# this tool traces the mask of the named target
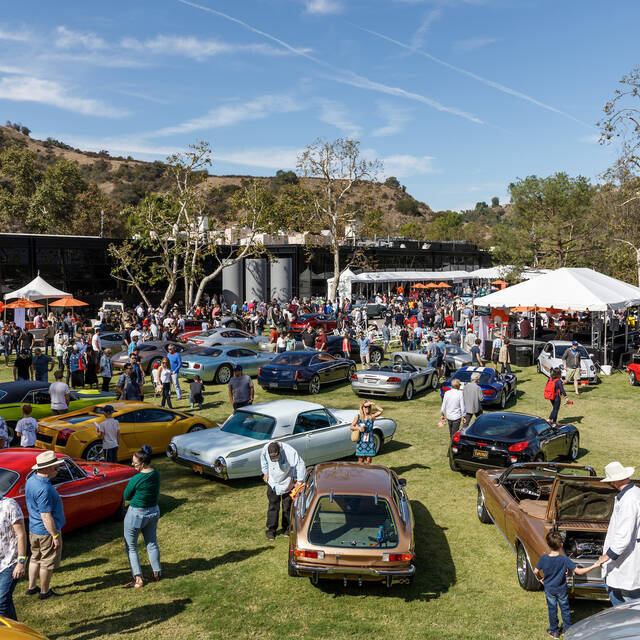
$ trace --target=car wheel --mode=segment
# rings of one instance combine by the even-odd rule
[[[375,450],[375,454],[378,455],[381,450],[383,443],[383,438],[380,432],[376,431],[374,431],[373,435]]]
[[[103,450],[102,441],[98,440],[90,444],[85,450],[82,455],[83,458],[88,461],[104,461],[104,454]]]
[[[520,543],[518,543],[516,555],[517,563],[517,575],[520,586],[525,590],[530,591],[536,591],[540,590],[541,586],[540,582],[536,578],[531,568],[524,546]]]
[[[227,384],[233,375],[232,372],[231,366],[226,364],[222,364],[218,369],[215,376],[216,382],[219,384]]]
[[[571,462],[577,460],[579,453],[579,434],[575,434],[572,438],[567,457]]]
[[[629,382],[631,386],[636,386],[638,385],[638,381],[636,375],[634,371],[630,371],[629,374]]]
[[[288,576],[291,577],[299,577],[297,573],[294,568],[293,568],[291,563],[290,556],[288,557],[287,564]]]
[[[499,404],[501,409],[504,409],[506,405],[506,393],[503,391],[501,394]]]
[[[455,472],[459,472],[460,470],[459,466],[458,466],[453,457],[453,452],[452,454],[451,448],[449,448],[448,455],[449,466],[451,470]]]
[[[477,515],[479,520],[483,523],[488,524],[492,523],[492,520],[486,508],[483,492],[478,488],[477,505]]]
[[[382,352],[376,349],[370,352],[370,359],[371,363],[376,363],[374,364],[380,363],[383,357]]]
[[[403,399],[408,400],[412,400],[414,391],[413,384],[410,380],[406,385],[405,390],[403,395]]]
[[[188,429],[188,433],[196,432],[198,431],[205,430],[206,428],[204,425],[200,424],[196,424],[194,425]]]
[[[431,382],[431,386],[434,390],[438,388],[438,384],[439,380],[438,378],[437,371],[434,371],[432,375]]]
[[[318,376],[314,375],[311,379],[309,383],[309,393],[312,394],[318,394],[320,390],[320,380]]]

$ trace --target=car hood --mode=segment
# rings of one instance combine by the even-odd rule
[[[351,422],[356,415],[358,414],[358,410],[344,409],[338,409],[332,408],[328,410],[341,422]]]
[[[178,456],[184,456],[193,459],[198,459],[207,464],[213,464],[217,458],[221,456],[227,458],[244,450],[263,446],[269,442],[268,440],[261,440],[225,432],[220,427],[180,435],[172,438],[172,443],[176,446]]]
[[[619,606],[599,612],[571,626],[566,635],[567,640],[618,640],[637,638],[640,634],[640,601],[636,600]]]

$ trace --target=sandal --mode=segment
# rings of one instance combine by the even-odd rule
[[[141,588],[144,586],[144,582],[142,580],[136,581],[138,580],[134,580],[130,582],[129,582],[124,585],[123,584],[123,588]]]
[[[152,575],[151,580],[154,582],[159,582],[160,580],[161,575],[160,572],[156,572],[154,571]]]

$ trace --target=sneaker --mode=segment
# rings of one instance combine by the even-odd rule
[[[29,596],[34,595],[40,593],[40,589],[37,587],[33,587],[35,588],[30,588],[25,591],[25,595]]]
[[[275,540],[275,533],[271,531],[268,531],[266,534],[266,538],[271,541]]]
[[[553,638],[559,638],[560,636],[560,635],[559,631],[554,631],[549,628],[546,631],[549,636]]]
[[[289,537],[289,530],[287,529],[283,529],[282,531],[282,535],[286,537]]]
[[[51,597],[58,597],[62,595],[56,592],[51,589],[45,593],[41,593],[37,596],[39,600],[43,600],[47,599]]]

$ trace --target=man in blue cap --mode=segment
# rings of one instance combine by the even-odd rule
[[[579,384],[581,372],[580,369],[580,365],[581,357],[579,349],[579,344],[575,339],[572,343],[571,348],[565,350],[562,358],[565,369],[565,380],[567,384],[573,381],[574,385],[575,394],[579,395]]]

